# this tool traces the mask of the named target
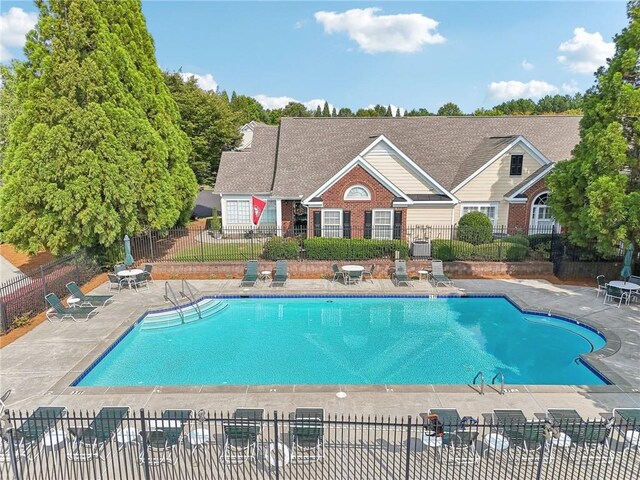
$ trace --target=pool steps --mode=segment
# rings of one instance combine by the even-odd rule
[[[229,306],[228,302],[210,298],[205,298],[192,304],[181,307],[182,317],[177,315],[175,310],[147,314],[141,322],[141,329],[146,330],[166,328],[194,322],[201,319],[201,317],[209,317],[218,313],[224,310]]]

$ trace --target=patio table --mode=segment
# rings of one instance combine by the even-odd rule
[[[118,277],[126,278],[129,288],[131,288],[135,280],[135,276],[144,272],[143,271],[142,269],[132,269],[130,270],[122,270],[118,272],[117,273]]]
[[[362,276],[362,272],[364,271],[364,267],[359,265],[345,265],[340,268],[345,274],[345,279],[347,283],[352,283],[350,282],[358,283]]]
[[[631,299],[631,294],[636,292],[640,292],[640,285],[630,282],[616,281],[612,281],[608,284],[619,289],[625,291],[629,292],[629,296],[626,302],[628,305]]]

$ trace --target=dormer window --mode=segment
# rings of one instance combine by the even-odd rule
[[[361,185],[356,185],[347,189],[344,195],[344,200],[357,201],[362,201],[371,200],[371,195],[368,189]]]
[[[522,176],[523,160],[523,154],[511,154],[510,175],[513,176]]]

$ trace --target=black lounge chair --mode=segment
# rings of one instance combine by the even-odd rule
[[[257,260],[249,260],[246,265],[244,275],[240,285],[241,287],[245,287],[249,286],[254,287],[259,277],[258,272],[259,265]]]
[[[617,428],[624,441],[623,453],[628,452],[635,447],[640,453],[640,408],[615,408],[613,411],[613,419],[616,423]]]
[[[55,293],[50,293],[44,297],[52,308],[46,312],[46,316],[49,321],[58,320],[62,321],[66,318],[70,318],[74,321],[78,321],[82,319],[87,320],[98,313],[95,307],[83,307],[69,308],[65,307]]]
[[[293,415],[292,430],[292,442],[291,461],[300,463],[321,461],[324,457],[324,408],[297,408]]]
[[[193,416],[193,410],[181,410],[169,409],[163,411],[162,415],[160,420],[151,420],[150,425],[150,429],[147,433],[146,443],[148,448],[148,460],[151,465],[159,465],[163,463],[175,463],[177,456],[177,450],[178,446],[182,440],[185,426]],[[141,448],[139,457],[141,465],[145,461],[144,456],[144,452]]]
[[[288,279],[288,262],[285,260],[278,260],[276,263],[276,268],[273,280],[272,279],[271,286],[274,287],[284,287]]]
[[[74,282],[69,282],[66,286],[67,290],[71,293],[72,296],[80,300],[80,306],[85,307],[92,307],[103,306],[113,300],[113,295],[85,295],[81,290],[79,286]]]
[[[11,461],[9,442],[10,437],[13,441],[13,449],[18,457],[26,458],[37,455],[40,444],[66,412],[65,407],[40,407],[35,410],[29,416],[19,427],[12,431],[11,436],[5,435],[1,437],[2,447],[0,450],[0,457],[5,462]]]
[[[514,460],[522,462],[536,462],[540,460],[538,455],[542,454],[542,445],[545,441],[545,422],[541,421],[528,421],[521,410],[516,410],[509,409],[505,410],[493,410],[493,420],[502,431],[502,434],[508,439],[510,453],[513,449],[518,453],[514,455]],[[551,454],[548,455],[547,461],[551,460]]]
[[[235,411],[232,419],[227,420],[223,422],[223,427],[224,441],[223,450],[220,460],[224,463],[239,464],[251,460],[256,461],[257,455],[258,441],[262,428],[261,424],[264,412],[264,409],[248,409],[242,408]]]
[[[570,451],[581,464],[598,463],[610,463],[613,459],[609,442],[609,436],[611,428],[606,421],[586,421],[573,409],[552,409],[547,409],[547,416],[553,423],[558,430],[568,436],[571,440],[572,447]]]
[[[129,407],[103,407],[91,422],[87,428],[70,428],[71,444],[67,451],[67,459],[74,461],[89,461],[95,458],[104,459],[103,454],[107,444],[112,440],[117,430],[120,426],[124,418],[128,416],[130,410]]]

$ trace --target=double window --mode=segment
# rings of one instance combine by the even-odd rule
[[[471,204],[463,204],[461,208],[461,216],[472,211],[479,211],[487,215],[492,222],[495,228],[497,220],[497,205],[490,203],[475,203]]]
[[[372,239],[393,239],[393,210],[388,210],[372,210]]]
[[[249,199],[243,200],[226,200],[226,223],[231,225],[250,224],[251,222],[251,202]]]
[[[521,176],[523,168],[523,154],[511,154],[510,175],[513,176]]]
[[[336,209],[322,209],[322,236],[330,238],[341,238],[343,235],[343,224],[342,226],[343,215],[342,210]]]

